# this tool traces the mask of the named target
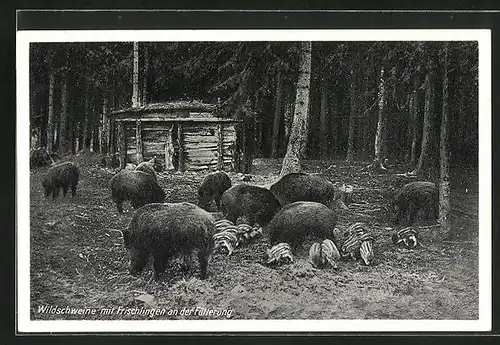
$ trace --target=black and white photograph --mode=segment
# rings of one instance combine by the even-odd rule
[[[17,302],[19,331],[30,332],[287,331],[486,331],[491,329],[491,43],[489,30],[270,30],[56,31],[17,32]]]

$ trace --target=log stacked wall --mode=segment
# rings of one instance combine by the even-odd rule
[[[172,133],[182,127],[180,140],[181,148],[174,144],[177,158],[182,151],[183,170],[216,170],[222,167],[223,170],[234,170],[234,154],[236,139],[235,123],[219,122],[215,121],[181,122],[163,121],[166,114],[154,114],[156,118],[161,115],[163,119],[157,119],[146,115],[147,120],[140,123],[143,149],[143,159],[148,160],[156,156],[164,165],[165,161],[165,145]],[[126,155],[129,162],[138,164],[137,157],[136,119],[128,119],[130,115],[120,120],[116,123],[123,123],[125,130]],[[222,161],[218,158],[222,152]],[[218,148],[222,141],[222,149]],[[203,113],[204,117],[210,113]],[[169,114],[169,119],[173,118]]]
[[[217,169],[217,148],[218,142],[217,131],[218,123],[199,123],[195,124],[184,124],[183,140],[185,158],[186,170],[202,170],[206,169],[215,170]]]
[[[142,134],[143,138],[143,152],[144,160],[150,160],[155,156],[164,164],[165,156],[165,144],[169,136],[171,136],[172,124],[168,124],[164,122],[143,122]]]

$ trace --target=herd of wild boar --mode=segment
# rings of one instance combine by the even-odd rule
[[[213,252],[230,255],[234,250],[256,237],[265,236],[269,238],[270,247],[266,252],[268,266],[294,262],[294,255],[308,236],[318,240],[309,248],[309,262],[315,267],[337,267],[342,258],[359,259],[367,265],[372,264],[374,255],[372,245],[374,239],[366,223],[358,222],[351,224],[343,231],[336,227],[340,209],[348,210],[344,194],[329,181],[317,175],[302,173],[291,173],[284,176],[267,188],[245,183],[233,185],[228,175],[221,171],[209,173],[203,179],[198,190],[198,205],[186,202],[174,203],[165,203],[166,195],[158,183],[156,173],[159,169],[157,161],[153,159],[139,164],[134,170],[122,169],[109,180],[111,196],[119,213],[123,212],[123,202],[130,202],[135,212],[127,228],[123,230],[124,244],[129,254],[131,274],[139,274],[152,256],[154,277],[159,278],[171,258],[180,255],[185,258],[184,264],[188,266],[190,254],[196,252],[199,262],[201,279],[206,277],[210,258]],[[394,220],[399,230],[392,235],[392,243],[410,248],[418,246],[417,233],[411,225],[417,220],[436,219],[438,215],[438,193],[435,183],[419,181],[406,184],[395,195],[391,206],[395,213]],[[65,197],[69,189],[75,197],[79,176],[79,168],[71,161],[52,166],[47,172],[42,183],[46,196],[57,197],[61,188]],[[209,213],[213,201],[218,213]]]

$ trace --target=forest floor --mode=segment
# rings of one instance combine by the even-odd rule
[[[269,245],[265,236],[235,251],[229,258],[215,253],[209,266],[209,278],[200,281],[197,264],[187,273],[182,273],[177,261],[172,262],[161,281],[152,280],[152,268],[148,268],[137,278],[127,273],[128,258],[120,231],[126,227],[133,214],[130,206],[126,204],[127,213],[119,215],[110,197],[108,182],[114,171],[97,166],[98,156],[86,154],[69,157],[80,166],[81,175],[76,198],[67,197],[55,200],[44,198],[41,181],[47,168],[33,169],[30,178],[30,267],[31,318],[36,320],[53,319],[224,319],[226,316],[169,315],[187,308],[200,307],[231,310],[231,319],[478,319],[478,206],[477,175],[462,167],[453,179],[452,202],[452,234],[445,237],[439,235],[439,227],[423,227],[418,230],[423,247],[412,250],[395,247],[390,240],[394,230],[388,206],[395,190],[410,180],[396,174],[404,171],[402,167],[392,169],[391,174],[373,175],[360,169],[368,163],[310,161],[304,162],[304,172],[320,173],[337,185],[346,183],[354,187],[351,210],[340,213],[338,227],[343,229],[356,220],[368,223],[376,239],[374,246],[376,261],[372,266],[364,266],[358,261],[342,261],[337,269],[314,269],[308,262],[308,249],[313,240],[308,240],[296,254],[294,264],[270,268],[263,263]],[[159,182],[168,195],[167,202],[187,201],[196,203],[197,188],[204,175],[191,173],[159,174]],[[282,160],[256,159],[250,184],[265,185],[277,180]],[[59,315],[41,311],[43,306],[97,309],[96,315]],[[168,314],[158,316],[118,314],[118,308],[164,308]],[[231,172],[233,184],[241,182],[243,176]],[[101,308],[115,308],[114,312],[104,315]]]

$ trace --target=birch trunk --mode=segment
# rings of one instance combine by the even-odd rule
[[[49,92],[48,107],[47,130],[46,136],[47,146],[47,150],[49,154],[53,152],[54,138],[54,128],[53,119],[54,109],[53,105],[54,95],[54,74],[52,70],[50,70],[49,81]]]
[[[379,97],[379,114],[376,134],[375,139],[375,144],[374,163],[379,167],[383,167],[384,154],[385,140],[386,136],[387,118],[386,107],[387,93],[385,80],[384,67],[382,67],[380,72]]]
[[[87,91],[85,95],[84,114],[84,118],[82,134],[82,140],[81,149],[85,151],[88,147],[88,135],[90,111],[90,104],[88,98],[88,93]]]
[[[149,70],[149,55],[147,47],[145,45],[144,50],[144,60],[143,77],[142,98],[142,104],[147,104],[148,102],[148,90]]]
[[[321,83],[321,95],[319,127],[320,157],[324,158],[328,156],[329,146],[328,134],[330,127],[328,121],[329,117],[328,108],[328,81],[326,77],[323,77]]]
[[[288,142],[287,151],[283,161],[280,177],[292,172],[298,172],[301,170],[300,155],[307,140],[307,136],[309,100],[311,69],[311,60],[312,42],[301,42],[301,51],[299,65],[299,70],[297,86],[297,92],[295,106],[295,110],[290,137]]]
[[[444,233],[449,233],[451,228],[450,211],[450,171],[449,132],[449,103],[448,80],[448,68],[449,64],[448,53],[448,45],[446,42],[445,45],[443,55],[443,64],[444,68],[443,85],[442,116],[441,122],[440,145],[440,174],[439,197],[439,222]]]
[[[277,158],[279,154],[280,125],[283,111],[283,72],[279,68],[277,76],[276,98],[275,105],[275,109],[273,125],[272,150],[271,154],[273,158]]]
[[[139,75],[139,61],[138,46],[138,42],[134,42],[133,45],[133,79],[132,83],[133,88],[132,99],[132,107],[138,107],[139,105],[139,83],[138,79]]]
[[[108,98],[106,94],[103,99],[103,107],[102,112],[103,112],[102,116],[103,120],[102,119],[103,124],[102,135],[102,148],[103,152],[108,153],[110,148],[110,126],[108,114]]]
[[[67,105],[67,95],[68,77],[66,73],[63,77],[61,91],[61,110],[59,126],[59,147],[60,157],[64,156],[67,152],[67,146],[68,142],[67,133],[67,124],[68,120]]]
[[[350,78],[351,78],[349,91],[350,107],[349,119],[348,140],[348,147],[346,157],[346,161],[350,162],[354,160],[354,134],[356,122],[356,72],[353,67],[351,70]]]

